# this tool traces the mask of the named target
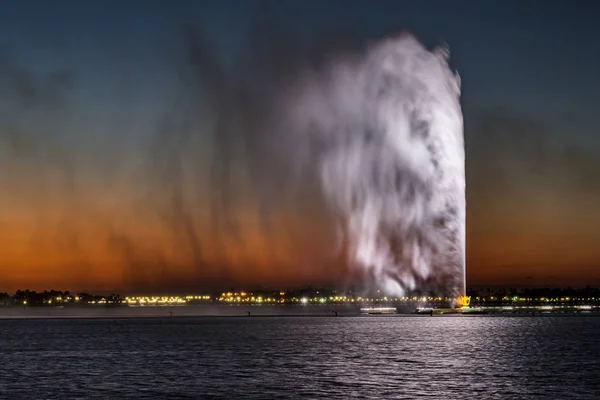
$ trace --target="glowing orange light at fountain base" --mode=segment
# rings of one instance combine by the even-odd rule
[[[471,297],[469,296],[461,296],[457,298],[456,303],[456,308],[468,308],[470,304]]]

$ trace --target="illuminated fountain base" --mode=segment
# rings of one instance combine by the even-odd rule
[[[482,310],[475,308],[470,308],[470,304],[471,296],[460,296],[456,301],[454,307],[443,308],[433,307],[419,307],[416,311],[417,314],[428,314],[432,315],[453,314],[474,314],[481,313]]]
[[[456,306],[458,308],[462,308],[460,309],[469,308],[471,297],[469,296],[461,296],[457,299]]]

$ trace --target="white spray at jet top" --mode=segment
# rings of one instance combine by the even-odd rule
[[[304,73],[290,92],[284,108],[294,133],[320,141],[323,146],[317,165],[325,198],[341,216],[348,241],[352,265],[386,293],[397,296],[413,291],[428,291],[455,297],[465,293],[465,160],[459,77],[448,66],[448,53],[445,49],[428,50],[412,36],[405,34],[374,44],[362,56],[341,58],[329,63],[325,71],[312,71]]]

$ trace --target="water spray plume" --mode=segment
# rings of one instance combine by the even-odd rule
[[[448,52],[444,49],[428,50],[412,36],[406,34],[374,44],[360,57],[332,60],[325,72],[304,74],[289,101],[295,126],[302,135],[308,132],[324,144],[317,166],[326,199],[341,217],[347,236],[352,265],[387,294],[400,296],[413,291],[430,291],[456,299],[465,292],[465,164],[462,114],[460,104],[460,79],[448,66]]]
[[[364,285],[392,296],[401,296],[407,293],[430,293],[455,299],[464,294],[465,261],[465,160],[459,78],[448,65],[449,52],[442,48],[430,51],[408,33],[377,42],[358,51],[341,51],[317,46],[307,49],[292,40],[282,42],[267,32],[248,45],[248,59],[227,68],[219,64],[217,55],[206,40],[190,40],[191,68],[199,76],[204,99],[210,103],[209,117],[214,120],[214,142],[219,170],[225,173],[213,182],[210,192],[222,193],[217,203],[229,205],[212,211],[234,220],[236,216],[236,202],[223,202],[234,193],[226,186],[235,184],[229,163],[243,164],[249,183],[243,188],[271,218],[284,218],[294,209],[303,219],[306,211],[333,210],[343,236],[342,246],[353,269],[361,275]],[[293,199],[319,197],[322,202],[310,207]],[[270,237],[280,238],[294,229],[294,224],[281,224],[285,227]],[[219,231],[227,238],[242,225],[234,224],[227,232],[219,225]],[[289,268],[305,269],[307,263],[292,263]],[[296,235],[294,242],[299,247],[304,239]],[[318,222],[329,224],[331,212],[326,212],[328,220]]]

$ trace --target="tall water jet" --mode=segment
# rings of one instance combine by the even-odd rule
[[[220,68],[205,45],[192,46],[196,70],[209,83],[207,97],[214,104],[212,116],[228,124],[215,123],[215,137],[223,134],[219,127],[230,130],[227,137],[237,139],[228,141],[216,140],[217,146],[231,146],[244,142],[251,187],[256,197],[268,200],[264,205],[275,214],[278,201],[285,204],[292,196],[285,195],[290,188],[297,195],[312,195],[315,178],[320,187],[325,206],[332,209],[338,218],[351,265],[361,276],[365,285],[395,296],[418,292],[458,299],[465,290],[465,159],[459,77],[450,69],[448,50],[441,48],[430,51],[411,35],[403,34],[374,43],[359,51],[318,50],[318,54],[294,53],[291,42],[279,47],[272,44],[273,36],[269,34],[258,44],[247,46],[251,50],[247,61],[236,64],[231,80],[226,73],[214,74]]]
[[[371,45],[363,55],[334,58],[324,70],[307,72],[298,81],[288,101],[295,131],[303,135],[307,133],[321,144],[317,165],[325,198],[341,217],[349,245],[349,257],[353,265],[366,279],[386,293],[397,296],[414,291],[433,293],[456,299],[465,293],[465,159],[462,114],[460,104],[460,79],[448,65],[449,52],[445,49],[430,51],[411,35],[403,34]]]

